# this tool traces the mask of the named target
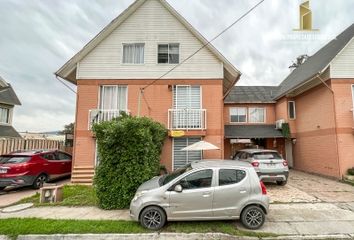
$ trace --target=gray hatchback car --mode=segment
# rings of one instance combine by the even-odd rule
[[[258,229],[263,225],[269,206],[269,201],[264,184],[260,181],[254,169],[251,164],[237,161],[225,160],[204,160],[194,162],[167,175],[156,177],[142,184],[138,189],[130,205],[130,215],[133,220],[140,222],[142,226],[153,230],[157,230],[163,227],[166,221],[225,220],[240,219],[244,226],[250,229]]]
[[[289,174],[288,162],[282,158],[282,157],[276,150],[256,149],[244,149],[239,151],[238,151],[234,157],[235,160],[247,162],[251,164],[255,169],[260,179],[265,182],[275,182],[279,185],[285,185],[287,182]]]

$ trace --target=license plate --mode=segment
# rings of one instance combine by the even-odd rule
[[[0,173],[7,173],[7,169],[0,169]]]
[[[276,166],[277,165],[273,163],[269,163],[268,162],[267,167],[271,168],[275,168]]]

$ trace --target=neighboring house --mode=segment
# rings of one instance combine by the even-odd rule
[[[20,134],[16,131],[12,125],[13,115],[14,106],[17,105],[21,105],[21,104],[16,94],[10,84],[6,82],[3,78],[0,77],[0,138],[21,138]]]
[[[294,167],[301,170],[339,178],[345,174],[347,169],[354,166],[354,138],[353,131],[354,123],[353,119],[354,95],[354,23],[338,36],[323,47],[296,69],[280,84],[279,89],[274,100],[276,100],[276,120],[284,120],[289,123],[291,131],[295,144],[293,145]]]
[[[225,158],[229,158],[238,148],[246,147],[244,143],[247,138],[260,147],[271,148],[277,148],[294,168],[305,171],[342,179],[348,168],[354,167],[354,37],[354,24],[353,24],[309,58],[295,70],[277,87],[247,87],[235,86],[225,100],[224,116],[225,126]],[[276,133],[269,128],[267,132],[274,135],[265,135],[266,127],[265,123],[281,125],[283,123],[288,123],[290,127],[291,139],[276,138]],[[273,137],[276,141],[272,147],[271,141]]]
[[[240,76],[240,72],[231,64],[210,44],[173,71],[164,76],[164,74],[202,47],[208,41],[198,32],[164,0],[139,0],[134,3],[107,26],[78,53],[56,72],[57,75],[77,85],[77,99],[72,182],[81,183],[91,183],[95,166],[98,162],[95,139],[90,129],[91,123],[109,120],[119,115],[119,111],[125,111],[132,115],[148,116],[164,124],[169,130],[169,136],[165,142],[161,157],[161,163],[165,165],[169,171],[182,166],[189,162],[203,158],[201,151],[180,151],[184,147],[203,139],[219,147],[221,150],[204,151],[203,159],[218,158],[223,158],[224,140],[223,99],[233,87]],[[184,130],[184,136],[175,138],[176,130]]]
[[[235,86],[224,100],[224,124],[225,122],[224,158],[228,159],[232,156],[234,156],[237,151],[244,148],[256,148],[276,149],[284,156],[293,154],[291,151],[286,153],[285,148],[286,141],[280,129],[276,129],[275,106],[276,102],[274,99],[279,87],[267,86]]]

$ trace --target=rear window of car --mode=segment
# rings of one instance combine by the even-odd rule
[[[255,153],[253,154],[253,158],[257,160],[261,160],[276,159],[282,159],[282,158],[279,153],[275,152],[258,152],[260,153]]]
[[[9,164],[13,163],[14,164],[19,163],[23,163],[28,161],[32,157],[26,156],[1,156],[0,159],[0,163],[5,164]]]
[[[241,181],[245,178],[246,174],[247,173],[243,170],[229,169],[220,169],[219,172],[219,186],[228,185],[237,183]]]

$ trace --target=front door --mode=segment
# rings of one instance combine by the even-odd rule
[[[179,181],[174,185],[180,184],[183,188],[182,192],[178,192],[172,191],[169,192],[169,203],[168,214],[170,220],[180,220],[184,219],[193,220],[203,219],[212,217],[212,204],[214,188],[212,185],[213,174],[213,170],[207,169],[191,173]]]
[[[285,140],[285,145],[286,159],[288,163],[288,166],[292,168],[294,164],[293,161],[293,156],[292,145],[292,141],[290,140]]]
[[[213,201],[213,217],[222,218],[230,218],[238,216],[240,208],[247,201],[249,197],[249,182],[245,171],[236,169],[220,169],[218,173],[218,185],[220,186],[215,187]]]

